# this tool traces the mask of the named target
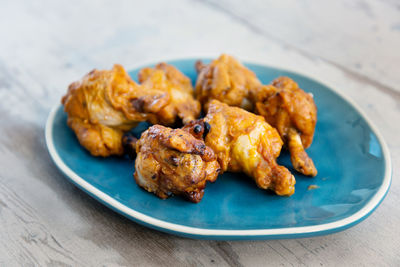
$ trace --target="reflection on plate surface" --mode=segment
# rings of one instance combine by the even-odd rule
[[[260,239],[310,236],[338,231],[347,228],[365,218],[381,201],[389,188],[391,171],[386,145],[358,111],[353,106],[332,90],[313,80],[291,72],[255,64],[245,64],[253,70],[263,83],[269,83],[272,79],[283,75],[291,77],[307,92],[313,93],[318,110],[318,119],[313,143],[307,151],[314,161],[319,173],[315,178],[304,177],[291,169],[290,158],[287,152],[283,152],[278,161],[289,168],[296,177],[296,193],[290,197],[281,197],[258,188],[253,181],[242,174],[226,173],[219,177],[215,183],[207,185],[204,197],[200,203],[194,204],[179,197],[162,200],[138,187],[132,177],[135,165],[127,158],[94,158],[80,146],[75,136],[66,124],[66,115],[60,106],[51,114],[46,128],[46,140],[51,155],[58,167],[75,183],[87,192],[108,206],[128,217],[147,226],[171,233],[198,238],[223,239]],[[194,66],[195,59],[169,61],[194,81],[196,77]],[[136,80],[139,68],[129,73]],[[316,185],[317,188],[310,190],[309,185]],[[147,127],[142,125],[142,131]]]

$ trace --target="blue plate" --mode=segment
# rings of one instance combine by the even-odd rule
[[[268,83],[273,79],[282,75],[291,77],[306,91],[313,93],[318,109],[318,120],[313,144],[307,151],[313,159],[318,170],[318,176],[314,178],[305,177],[293,171],[287,152],[283,152],[279,159],[280,163],[292,170],[297,180],[295,194],[290,197],[279,197],[267,191],[259,189],[252,180],[241,174],[226,173],[219,177],[215,183],[209,183],[206,188],[204,197],[200,203],[194,204],[178,197],[162,200],[138,187],[132,177],[134,170],[134,163],[126,158],[111,157],[106,159],[93,157],[80,146],[74,134],[66,125],[66,116],[61,106],[55,107],[49,116],[46,126],[46,142],[51,157],[60,170],[76,185],[107,206],[138,223],[161,231],[193,238],[230,240],[235,239],[268,239],[306,237],[336,232],[352,226],[366,218],[382,201],[389,189],[391,178],[391,165],[388,149],[382,137],[371,123],[353,103],[330,88],[314,80],[296,73],[256,64],[244,64],[254,71],[263,83]],[[194,67],[195,59],[169,61],[195,82],[196,74]],[[130,75],[135,79],[140,68],[131,71]],[[316,185],[316,189],[311,189],[309,185]]]

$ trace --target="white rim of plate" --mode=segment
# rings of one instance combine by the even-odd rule
[[[85,190],[119,211],[139,221],[157,228],[188,235],[205,236],[223,236],[227,237],[232,236],[285,236],[299,234],[306,234],[322,232],[339,229],[358,222],[376,208],[384,197],[390,187],[392,171],[390,152],[381,134],[376,127],[353,100],[328,85],[311,76],[299,73],[299,72],[270,65],[252,60],[242,60],[242,62],[249,64],[256,64],[268,67],[292,72],[313,80],[323,85],[352,105],[368,124],[379,140],[385,160],[385,171],[383,183],[379,189],[366,205],[357,212],[350,216],[334,222],[311,226],[294,227],[269,229],[235,230],[213,229],[199,228],[172,223],[157,219],[132,209],[124,205],[87,182],[67,166],[60,157],[55,148],[53,140],[53,127],[55,115],[62,104],[56,105],[51,111],[48,117],[45,128],[45,138],[49,153],[57,167],[68,177]],[[204,56],[194,55],[196,56],[175,57],[171,57],[156,62],[166,62],[199,58],[216,58],[216,55],[208,55]],[[135,67],[127,69],[130,71],[145,66],[155,64],[155,61],[138,63]]]

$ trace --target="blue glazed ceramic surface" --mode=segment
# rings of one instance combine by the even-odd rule
[[[372,212],[383,199],[389,189],[391,176],[390,157],[386,146],[379,134],[357,108],[331,89],[311,79],[295,73],[255,64],[245,64],[254,71],[264,84],[281,75],[292,77],[307,92],[312,92],[318,108],[318,119],[313,143],[307,151],[313,159],[318,170],[318,175],[314,178],[306,177],[297,173],[291,168],[290,159],[287,152],[282,153],[278,161],[289,168],[296,177],[296,193],[290,197],[281,197],[258,188],[253,181],[242,174],[225,173],[219,177],[215,183],[209,183],[206,188],[204,197],[200,203],[194,204],[178,197],[162,200],[138,187],[133,179],[134,163],[127,158],[110,157],[105,159],[93,157],[80,146],[74,134],[66,124],[66,116],[61,106],[54,109],[49,118],[46,128],[46,140],[50,154],[60,170],[78,186],[103,203],[120,213],[137,222],[155,229],[188,237],[212,239],[260,239],[302,237],[331,233],[350,227],[362,220]],[[187,59],[167,62],[174,65],[195,82],[196,76],[194,67],[195,59]],[[135,81],[139,68],[130,72]],[[316,189],[310,189],[309,185],[316,185]]]

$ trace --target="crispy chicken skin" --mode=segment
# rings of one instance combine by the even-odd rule
[[[267,122],[277,129],[289,150],[291,155],[291,160],[294,167],[297,171],[306,175],[313,176],[317,175],[317,171],[312,160],[305,151],[312,143],[317,117],[317,110],[312,95],[306,93],[291,79],[287,77],[279,77],[273,81],[271,85],[262,86],[252,91],[252,98],[255,105],[255,112],[263,116]]]
[[[139,76],[139,81],[143,87],[160,90],[166,92],[170,95],[170,100],[168,104],[156,114],[155,121],[151,121],[153,124],[172,125],[176,123],[178,117],[185,124],[195,119],[200,115],[201,107],[200,102],[194,99],[193,95],[194,93],[190,79],[184,75],[177,69],[173,66],[165,63],[161,63],[152,68],[145,68],[140,71]]]
[[[200,103],[193,98],[193,90],[189,79],[172,66],[162,63],[153,69],[147,68],[141,70],[139,78],[142,84],[135,83],[121,65],[114,65],[113,70],[94,70],[86,75],[79,81],[73,83],[69,86],[68,93],[61,99],[65,111],[68,115],[68,124],[76,134],[81,145],[85,147],[93,156],[100,156],[121,155],[124,151],[121,141],[122,135],[143,120],[155,124],[174,125],[179,118],[186,122],[197,118],[200,112]]]
[[[249,93],[252,89],[262,85],[254,73],[245,67],[233,57],[225,54],[222,54],[218,59],[214,60],[209,64],[205,65],[199,61],[196,64],[196,68],[198,72],[198,76],[195,88],[196,93],[196,97],[203,105],[213,98],[231,106],[235,106],[250,110],[252,109],[252,105],[249,99]]]
[[[68,124],[75,133],[81,145],[85,147],[92,155],[99,156],[122,155],[123,151],[121,140],[123,133],[136,126],[138,122],[148,120],[155,116],[154,113],[157,112],[169,102],[169,95],[162,91],[150,89],[144,90],[130,78],[122,66],[115,64],[112,70],[94,70],[87,74],[79,81],[73,83],[69,86],[67,94],[62,99],[62,103],[65,111],[68,115]]]
[[[220,171],[220,167],[213,151],[205,145],[204,141],[197,139],[189,133],[181,129],[173,129],[159,125],[154,125],[144,132],[139,140],[132,139],[132,146],[136,147],[136,156],[134,177],[138,185],[142,187],[149,192],[152,192],[162,199],[167,198],[173,194],[178,195],[182,195],[191,201],[197,203],[202,199],[207,181],[215,181]]]
[[[221,168],[221,173],[226,171],[239,172],[243,172],[254,179],[256,183],[260,188],[274,190],[276,194],[289,196],[294,193],[295,178],[286,168],[277,164],[276,159],[279,156],[283,143],[277,131],[266,122],[263,117],[254,114],[237,107],[232,107],[213,99],[208,106],[208,112],[205,118],[200,120],[194,121],[186,125],[183,129],[200,139],[204,138],[206,145],[210,147],[216,155]]]

